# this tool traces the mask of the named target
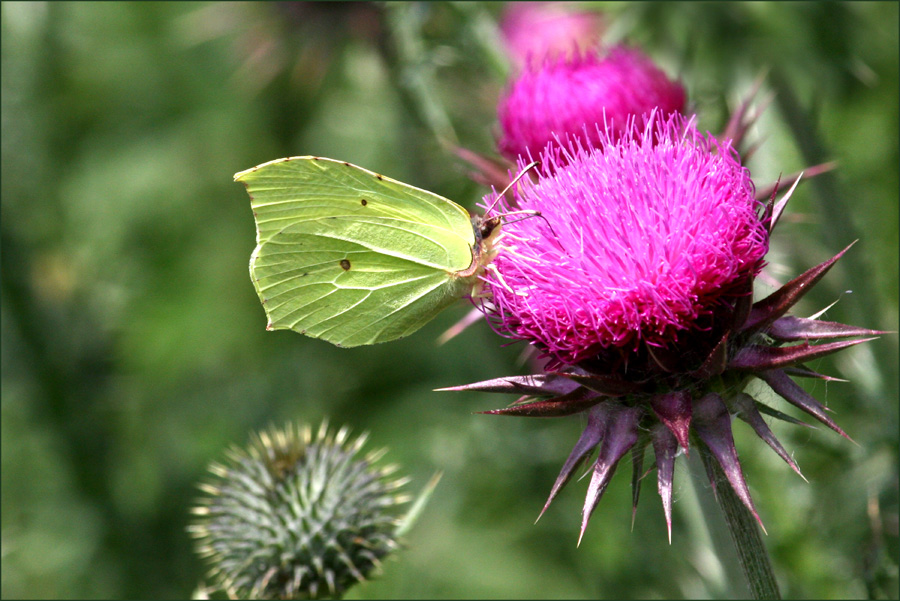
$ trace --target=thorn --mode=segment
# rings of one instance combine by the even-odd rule
[[[779,220],[788,201],[792,196],[794,192],[801,180],[803,172],[800,172],[797,177],[792,186],[774,206],[769,226],[769,232],[771,233]]]
[[[754,332],[764,328],[783,315],[811,288],[825,275],[834,264],[856,242],[856,240],[832,258],[811,268],[795,278],[765,298],[753,304],[750,315],[741,328],[741,332]]]
[[[737,411],[737,416],[751,426],[758,436],[772,448],[804,481],[808,482],[793,459],[785,450],[761,416],[757,408],[755,399],[744,393],[738,393],[733,400],[734,406]]]
[[[642,479],[643,477],[641,474],[643,467],[644,458],[647,442],[645,438],[639,444],[632,448],[632,508],[631,531],[633,532],[636,516],[637,507],[640,495]]]
[[[867,329],[841,323],[811,319],[788,315],[774,321],[767,330],[767,334],[780,341],[792,341],[816,339],[842,338],[864,336],[876,336],[888,333],[884,331]]]
[[[844,348],[870,341],[876,338],[863,338],[863,339],[839,341],[813,345],[806,342],[792,346],[776,347],[757,345],[748,345],[736,354],[729,364],[729,368],[754,372],[772,370],[788,367],[836,352]]]
[[[538,518],[540,518],[560,491],[571,478],[573,472],[584,460],[589,453],[598,445],[605,432],[607,419],[611,408],[604,404],[593,408],[588,415],[588,423],[563,466],[552,488],[549,496]]]
[[[657,486],[661,499],[666,519],[669,543],[671,544],[671,517],[672,487],[675,457],[677,451],[678,443],[671,431],[663,424],[658,424],[652,433],[654,450],[658,471]]]
[[[495,415],[508,415],[532,417],[557,417],[570,415],[584,411],[600,403],[604,400],[600,395],[584,389],[580,389],[569,394],[545,400],[538,400],[508,407],[475,413]]]
[[[664,425],[669,428],[681,447],[685,450],[686,455],[689,451],[689,434],[692,406],[690,393],[683,391],[679,391],[653,396],[650,401],[651,409]]]
[[[783,369],[784,372],[795,377],[808,377],[821,379],[825,381],[843,382],[845,383],[850,381],[848,380],[819,373],[809,369],[802,365],[796,365],[798,366],[787,367]]]
[[[824,407],[813,397],[781,370],[762,371],[757,374],[776,393],[793,405],[811,415],[846,439],[858,445],[855,441],[851,438],[826,415]]]
[[[809,316],[809,319],[817,320],[820,317],[839,302],[840,298],[838,298],[824,308],[814,314]]]
[[[620,405],[613,407],[607,420],[602,442],[601,442],[586,496],[582,513],[583,517],[581,533],[579,537],[579,545],[589,520],[605,491],[617,467],[619,460],[638,440],[638,422],[643,412],[639,407],[624,407]]]
[[[764,533],[768,534],[753,504],[748,487],[744,478],[735,446],[731,426],[731,418],[725,405],[717,393],[708,393],[694,403],[694,429],[720,466],[733,491],[758,522]],[[711,482],[715,482],[715,478],[711,478]]]
[[[795,172],[785,177],[785,180],[790,181],[798,178],[801,174],[805,175],[806,180],[835,169],[839,164],[835,161],[831,161],[809,167],[800,172]],[[776,182],[757,189],[756,196],[757,200],[762,201],[770,197],[776,192],[778,185]]]

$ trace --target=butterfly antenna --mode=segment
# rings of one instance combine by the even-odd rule
[[[543,219],[547,225],[553,235],[553,237],[558,239],[558,237],[554,230],[553,230],[552,226],[547,218],[543,216],[539,211],[535,215]]]
[[[511,224],[532,217],[539,217],[544,220],[554,237],[558,238],[549,221],[540,211],[534,210],[522,210],[518,211],[515,211],[501,215],[503,218],[512,215],[525,215],[519,219],[503,222],[506,224]]]
[[[495,201],[485,210],[485,215],[494,209],[500,198],[504,197],[507,192],[527,173],[532,169],[539,165],[540,161],[534,161],[529,164],[504,188],[502,192],[495,197]]]

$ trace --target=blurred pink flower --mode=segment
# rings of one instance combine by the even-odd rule
[[[527,68],[512,83],[499,103],[498,114],[502,133],[498,146],[501,153],[511,159],[538,154],[557,137],[561,140],[571,137],[583,137],[590,147],[601,143],[601,131],[607,130],[613,140],[626,128],[629,117],[645,115],[654,109],[665,115],[682,111],[685,104],[685,91],[680,84],[671,80],[638,50],[617,45],[602,57],[594,52],[570,58],[546,59]]]
[[[507,4],[500,23],[501,34],[509,55],[516,67],[520,68],[532,61],[540,61],[547,57],[567,56],[584,51],[596,45],[603,28],[603,20],[600,12],[591,12],[570,10],[564,3],[554,2],[513,2]]]

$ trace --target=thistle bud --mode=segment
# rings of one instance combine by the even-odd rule
[[[407,480],[391,478],[397,466],[376,467],[376,462],[384,455],[384,449],[359,456],[366,434],[350,440],[346,426],[332,434],[324,421],[315,435],[308,426],[288,425],[282,430],[272,428],[254,435],[246,448],[231,447],[224,462],[210,465],[213,478],[200,486],[203,494],[191,512],[197,517],[188,530],[195,539],[197,552],[208,561],[212,582],[233,598],[288,599],[341,598],[347,589],[380,568],[382,559],[397,548],[398,507],[410,500],[397,492]]]

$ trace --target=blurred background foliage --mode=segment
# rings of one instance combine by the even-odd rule
[[[645,486],[632,531],[628,467],[613,481],[578,550],[575,545],[585,482],[572,483],[536,526],[533,522],[582,427],[581,419],[530,420],[474,415],[512,400],[475,394],[431,392],[435,388],[528,371],[518,345],[507,346],[481,322],[440,348],[434,339],[467,312],[464,302],[407,340],[347,351],[288,332],[269,333],[246,270],[255,235],[248,198],[231,174],[279,156],[315,154],[347,160],[473,206],[487,191],[467,178],[468,168],[448,151],[448,141],[487,155],[494,151],[497,99],[511,70],[496,31],[505,3],[2,3],[2,573],[2,597],[184,598],[205,575],[185,531],[198,480],[229,443],[244,444],[250,431],[294,419],[317,424],[323,418],[364,431],[413,477],[416,490],[438,469],[445,477],[397,561],[389,561],[382,576],[351,591],[351,598],[661,598],[745,596],[726,537],[715,520],[707,530],[698,512],[711,496],[706,482],[684,461],[677,470],[673,543],[670,547],[655,486]],[[602,15],[605,41],[638,44],[671,74],[681,77],[702,126],[716,132],[759,73],[775,99],[749,134],[762,145],[748,164],[759,186],[820,161],[837,160],[840,168],[801,185],[772,243],[770,274],[784,281],[861,239],[800,307],[808,315],[839,299],[826,318],[887,330],[898,330],[898,4],[893,2],[601,3],[570,5]],[[850,383],[803,383],[833,410],[858,447],[828,431],[772,425],[809,480],[805,484],[745,427],[736,426],[737,445],[785,597],[896,598],[898,551],[898,338],[891,334],[812,365]]]

